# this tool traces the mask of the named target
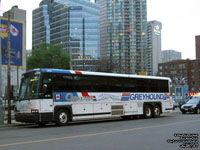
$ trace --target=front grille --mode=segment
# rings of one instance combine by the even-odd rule
[[[191,106],[184,106],[184,108],[191,108]]]

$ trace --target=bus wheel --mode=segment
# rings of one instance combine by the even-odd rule
[[[160,117],[160,115],[161,111],[160,106],[156,105],[153,110],[153,117],[155,118]]]
[[[67,110],[63,109],[59,110],[57,113],[56,120],[56,124],[60,126],[64,126],[68,124],[69,120],[69,112]]]
[[[150,105],[145,105],[144,108],[144,118],[151,118],[153,116],[152,109]]]

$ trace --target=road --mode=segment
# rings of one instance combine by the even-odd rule
[[[148,119],[141,119],[123,120],[118,118],[113,120],[78,122],[72,123],[67,126],[62,127],[58,127],[53,124],[48,125],[44,127],[39,127],[35,125],[19,125],[7,127],[0,127],[0,150],[70,150],[178,150],[183,148],[178,147],[182,144],[179,139],[187,136],[188,137],[193,138],[193,143],[196,139],[196,143],[199,142],[200,128],[200,115],[194,114],[189,114],[183,115],[177,110],[172,113],[164,114],[160,118]],[[170,142],[174,142],[173,139],[180,143],[168,143]],[[200,147],[196,148],[191,148],[195,150],[197,149],[200,150]],[[192,150],[189,147],[184,150]],[[188,145],[191,146],[191,143]]]

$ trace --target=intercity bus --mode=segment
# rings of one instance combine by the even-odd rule
[[[16,103],[16,113],[15,115],[16,121],[28,123],[36,123],[42,125],[50,122],[54,122],[58,125],[66,125],[70,122],[77,120],[88,119],[94,119],[107,118],[120,117],[127,119],[133,116],[144,116],[145,118],[158,117],[163,113],[170,112],[173,108],[173,103],[170,94],[170,90],[171,82],[170,78],[164,77],[142,76],[136,75],[109,73],[65,70],[57,69],[34,69],[22,75],[21,84],[20,86],[19,97]]]

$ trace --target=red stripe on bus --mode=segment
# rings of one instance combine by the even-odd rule
[[[123,93],[122,96],[130,96],[130,93]]]
[[[89,94],[86,92],[82,92],[82,96],[85,97],[89,97]]]
[[[79,71],[75,71],[76,74],[81,74],[83,73]]]

